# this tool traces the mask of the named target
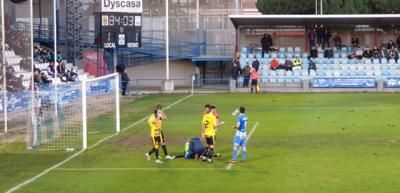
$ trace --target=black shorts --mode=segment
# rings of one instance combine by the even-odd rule
[[[165,134],[164,136],[162,129],[161,132],[162,143],[163,143],[167,142],[165,140]]]
[[[257,84],[258,80],[256,79],[252,79],[251,82],[251,86],[257,86]]]
[[[206,142],[206,143],[209,147],[211,145],[215,145],[215,137],[213,136],[205,136]]]
[[[152,136],[152,141],[154,148],[159,149],[160,147],[160,145],[164,143],[162,136],[154,136],[153,138]]]

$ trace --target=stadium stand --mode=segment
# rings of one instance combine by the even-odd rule
[[[398,53],[396,48],[392,48],[393,54],[388,57],[382,54],[378,54],[378,56],[356,58],[356,50],[351,47],[343,47],[340,49],[333,48],[333,57],[325,57],[324,54],[325,50],[318,48],[318,58],[311,58],[316,64],[316,70],[310,70],[308,73],[309,65],[308,53],[302,53],[300,47],[281,47],[277,51],[264,55],[264,58],[260,58],[262,53],[255,53],[256,57],[261,61],[260,72],[259,70],[261,82],[265,83],[272,82],[301,82],[301,80],[308,79],[315,76],[330,77],[368,77],[383,78],[389,76],[396,76],[400,75],[400,60],[398,60]],[[295,58],[301,56],[301,69],[291,71],[287,71],[283,68],[279,68],[275,70],[271,67],[271,61],[275,60],[279,61],[280,66],[284,66],[285,60],[290,60],[293,62]],[[248,53],[246,48],[242,48],[240,55],[240,64],[242,69],[245,65],[247,61],[251,67],[254,57],[254,53]],[[364,55],[367,48],[360,48]],[[381,48],[378,52],[385,52],[386,49]]]

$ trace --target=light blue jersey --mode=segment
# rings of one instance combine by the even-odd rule
[[[242,147],[246,145],[247,130],[247,126],[248,118],[245,114],[240,114],[237,119],[237,124],[239,124],[239,129],[238,127],[235,135],[234,140],[233,142],[235,146],[242,146]]]

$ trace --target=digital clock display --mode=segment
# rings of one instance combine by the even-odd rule
[[[141,40],[142,18],[142,14],[134,13],[105,13],[103,12],[100,17],[100,19],[103,47],[106,48],[137,48],[141,46]]]

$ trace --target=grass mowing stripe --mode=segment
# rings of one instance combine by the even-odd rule
[[[46,174],[64,164],[76,157],[85,151],[86,150],[82,150],[72,155],[64,160],[45,170],[39,174],[15,186],[7,191],[6,193],[10,193],[14,192],[18,190],[24,186],[29,184],[35,181]],[[186,96],[171,104],[164,108],[163,110],[166,110],[186,99],[194,95],[191,94]],[[149,116],[148,114],[147,116],[140,120],[132,124],[121,130],[121,132],[126,130],[142,122],[147,119]],[[93,148],[100,144],[106,140],[115,136],[119,134],[116,133],[102,139],[89,148]]]
[[[254,125],[252,129],[246,139],[247,143],[255,131],[259,123],[258,120]],[[228,170],[231,170],[233,166],[233,163],[229,163],[227,167],[224,169]],[[240,152],[241,148],[240,150],[239,148],[238,154],[239,156]]]
[[[54,169],[54,171],[123,171],[138,170],[142,170],[146,171],[147,170],[156,171],[160,170],[185,171],[191,171],[189,170],[196,171],[200,171],[204,170],[205,171],[219,170],[223,170],[226,168],[56,168],[58,169]]]

